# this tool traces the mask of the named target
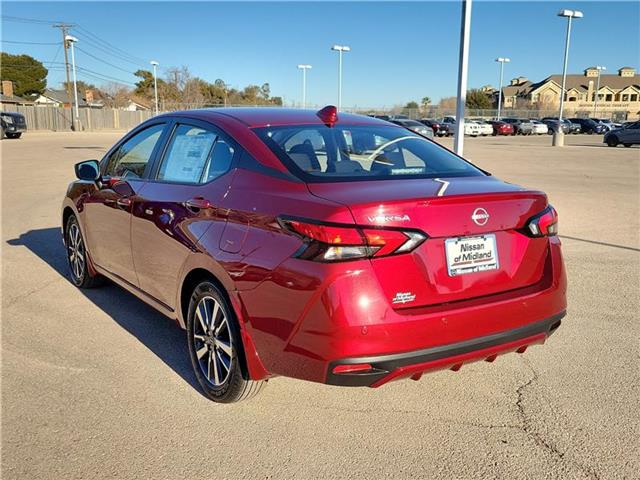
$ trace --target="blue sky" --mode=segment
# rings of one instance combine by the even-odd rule
[[[95,37],[87,37],[87,31],[141,60],[158,60],[163,67],[187,65],[192,73],[209,81],[221,78],[235,87],[270,82],[272,95],[283,96],[286,102],[301,101],[301,74],[295,66],[300,63],[312,64],[307,85],[308,102],[314,104],[336,103],[337,93],[337,53],[329,50],[333,43],[348,44],[353,50],[344,57],[343,106],[390,106],[430,96],[435,103],[440,97],[454,95],[456,86],[461,3],[457,1],[430,2],[260,3],[97,2],[43,3],[22,2],[3,2],[2,15],[76,23],[84,29],[71,32],[80,39],[77,64],[95,72],[134,83],[136,79],[131,73],[139,67],[120,58],[105,54]],[[505,69],[505,80],[520,75],[536,80],[561,71],[566,20],[555,16],[560,7],[580,9],[585,17],[575,22],[572,37],[569,71],[577,73],[589,65],[606,65],[611,74],[621,66],[640,66],[638,32],[640,21],[640,3],[603,1],[584,2],[522,1],[501,2],[475,1],[473,7],[469,71],[469,87],[498,84],[498,65],[493,61],[496,56],[509,56],[512,61]],[[58,42],[61,32],[44,23],[22,23],[2,20],[2,50],[11,53],[27,53],[43,61],[64,61],[58,45],[11,44],[4,41]],[[56,87],[63,78],[63,70],[50,70],[49,85]],[[80,75],[98,85],[104,82]],[[108,65],[91,57],[88,53],[113,65]]]

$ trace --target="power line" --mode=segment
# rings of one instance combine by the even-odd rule
[[[79,32],[84,33],[86,41],[86,35],[95,43],[103,47],[103,49],[111,50],[113,55],[118,55],[124,58],[128,58],[130,62],[142,65],[146,65],[148,61],[135,56],[99,37],[81,26],[76,26],[75,30]]]
[[[18,41],[2,40],[1,43],[17,44],[38,45],[60,45],[60,42],[32,42]]]
[[[60,52],[63,46],[63,44],[60,44],[53,59],[51,63],[55,63]]]
[[[76,45],[75,48],[80,51],[89,56],[107,65],[122,71],[126,73],[134,75],[134,72],[124,69],[106,61],[92,54],[81,48]]]
[[[50,25],[55,24],[61,22],[55,21],[44,20],[38,19],[34,19],[21,17],[1,15],[2,21],[6,21],[20,23],[24,23],[41,24]]]
[[[126,62],[139,68],[147,68],[147,66],[142,63],[124,57],[104,47],[97,42],[88,37],[83,36],[82,34],[77,34],[81,36],[82,42],[89,46],[91,48],[98,50],[103,54],[106,54],[121,61]]]

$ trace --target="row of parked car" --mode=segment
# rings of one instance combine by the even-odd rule
[[[604,134],[610,131],[622,128],[623,125],[606,119],[576,118],[563,119],[560,123],[557,118],[547,117],[540,119],[531,119],[511,118],[507,117],[500,120],[466,119],[464,126],[464,134],[469,136],[508,135],[535,135],[552,134],[560,130],[565,134]],[[418,120],[412,120],[405,116],[399,115],[395,116],[375,115],[376,118],[380,118],[406,127],[422,135],[443,137],[455,135],[456,118],[452,116],[447,116],[439,120],[426,118]]]

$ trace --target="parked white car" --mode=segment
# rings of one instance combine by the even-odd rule
[[[491,124],[484,121],[478,120],[476,120],[469,123],[474,123],[478,125],[479,133],[480,135],[485,136],[492,135],[493,133],[493,127]]]
[[[533,125],[533,129],[532,133],[538,135],[547,134],[549,129],[547,125],[537,120],[530,120]]]
[[[475,137],[481,134],[480,129],[480,125],[477,123],[473,121],[467,120],[465,120],[464,125],[464,134],[470,136]]]

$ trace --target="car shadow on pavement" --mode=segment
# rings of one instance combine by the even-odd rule
[[[125,290],[108,281],[104,286],[93,289],[77,289],[78,294],[86,297],[113,319],[118,324],[142,343],[168,366],[201,394],[190,363],[185,334],[175,323]],[[65,251],[62,241],[60,228],[46,228],[25,232],[20,237],[6,241],[11,246],[24,246],[50,266],[67,281],[69,281]]]

